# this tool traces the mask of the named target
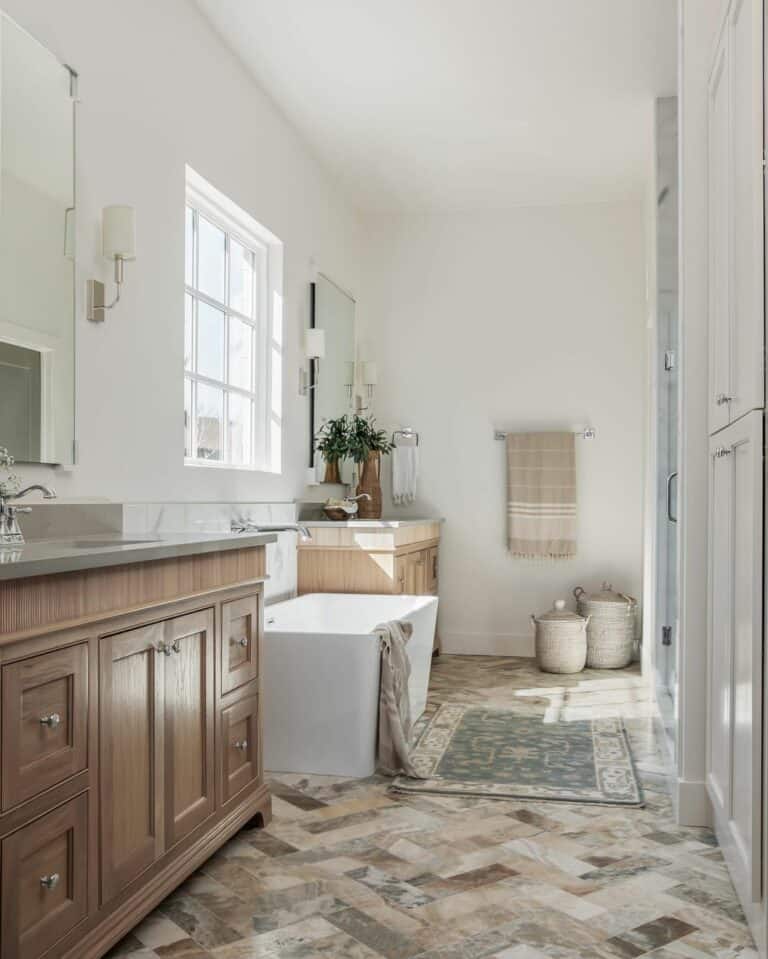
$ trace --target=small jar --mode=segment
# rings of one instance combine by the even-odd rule
[[[533,615],[531,619],[536,631],[535,644],[537,664],[542,671],[554,673],[576,673],[582,671],[585,665],[587,654],[587,638],[586,633],[589,619],[567,609],[565,600],[556,600],[551,611],[537,617]]]

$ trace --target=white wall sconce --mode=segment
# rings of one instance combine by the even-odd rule
[[[369,402],[373,400],[377,383],[377,366],[375,361],[364,361],[362,364],[362,380],[366,393],[366,397]]]
[[[325,355],[325,330],[313,328],[305,330],[304,339],[304,349],[305,355],[309,362],[309,368],[301,367],[299,375],[299,395],[308,396],[311,390],[317,387],[319,380],[319,362]]]
[[[103,322],[106,316],[106,311],[111,309],[120,301],[121,289],[124,279],[124,262],[136,259],[135,218],[135,211],[133,207],[121,205],[103,207],[102,216],[102,253],[104,257],[114,261],[114,278],[116,286],[116,293],[112,302],[106,303],[105,284],[97,280],[89,280],[87,284],[87,318],[94,322]]]

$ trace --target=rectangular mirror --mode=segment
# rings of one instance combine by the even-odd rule
[[[75,132],[74,73],[5,14],[0,11],[0,446],[6,447],[18,462],[65,464],[73,462],[75,427],[74,277],[74,160]]]
[[[312,454],[311,465],[315,463],[314,443],[313,439],[321,425],[328,420],[337,418],[351,411],[354,385],[355,341],[355,300],[326,276],[319,274],[317,280],[312,285],[312,327],[325,331],[325,355],[319,362],[318,383],[310,391],[312,442]]]

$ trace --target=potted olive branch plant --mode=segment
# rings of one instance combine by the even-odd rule
[[[346,414],[334,419],[330,419],[323,423],[315,436],[315,449],[322,454],[325,462],[325,474],[323,482],[337,484],[341,483],[339,463],[349,455],[348,437],[350,425],[349,418]]]
[[[359,502],[359,517],[380,519],[382,512],[381,467],[381,456],[391,453],[393,445],[385,431],[376,428],[375,418],[354,414],[349,420],[347,438],[347,446],[348,454],[361,469],[360,478],[356,494],[368,494],[370,499],[362,498]]]

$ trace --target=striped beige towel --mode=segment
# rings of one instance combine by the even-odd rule
[[[531,432],[506,435],[507,459],[508,547],[512,556],[528,558],[568,558],[576,555],[576,494],[575,439],[573,432]]]

